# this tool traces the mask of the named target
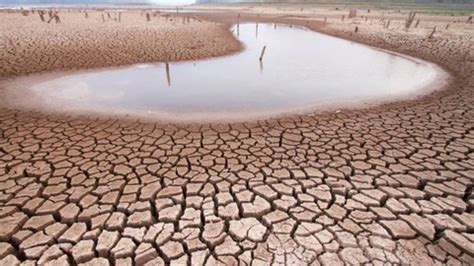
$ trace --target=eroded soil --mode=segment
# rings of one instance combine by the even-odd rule
[[[36,113],[0,107],[0,242],[0,264],[30,263],[55,264],[87,263],[91,265],[124,264],[209,264],[314,264],[335,265],[347,262],[357,264],[474,264],[474,199],[472,193],[474,174],[474,109],[472,43],[472,25],[457,23],[427,39],[433,25],[442,28],[446,21],[435,17],[422,22],[416,30],[405,31],[401,20],[392,20],[390,29],[384,29],[380,18],[342,20],[337,13],[325,23],[322,18],[279,18],[271,10],[258,16],[241,14],[240,20],[275,21],[307,25],[316,30],[423,58],[438,63],[454,76],[448,88],[415,101],[388,104],[375,108],[280,118],[246,123],[220,124],[168,124],[119,119],[103,119]],[[200,14],[202,18],[226,23],[237,18],[236,15]],[[354,33],[354,25],[359,25],[359,33]]]
[[[0,70],[0,78],[34,73],[46,71],[91,68],[124,65],[137,63],[193,60],[230,54],[242,50],[241,45],[228,30],[228,26],[198,19],[194,16],[173,17],[169,15],[153,12],[138,11],[118,12],[113,11],[109,12],[89,11],[87,16],[82,12],[59,12],[60,23],[48,22],[48,15],[44,15],[46,22],[42,22],[37,12],[24,16],[19,13],[8,13],[4,10],[0,15],[0,56],[2,63]],[[147,12],[151,21],[147,21]]]

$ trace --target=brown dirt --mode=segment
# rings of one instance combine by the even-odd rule
[[[447,18],[424,16],[418,29],[405,32],[402,21],[393,18],[390,29],[384,29],[375,10],[370,13],[374,16],[366,23],[363,18],[341,21],[338,12],[324,24],[321,16],[310,20],[298,18],[276,18],[274,7],[258,8],[269,9],[258,16],[241,14],[241,20],[275,21],[307,25],[313,29],[333,35],[419,57],[439,64],[453,75],[454,79],[446,89],[414,101],[393,103],[362,110],[345,110],[341,112],[278,118],[244,123],[179,125],[115,119],[104,119],[36,113],[0,107],[0,242],[0,264],[5,265],[27,260],[56,263],[91,262],[174,264],[219,264],[254,263],[335,265],[342,262],[383,264],[474,264],[474,197],[472,193],[474,177],[474,93],[472,24],[452,23],[448,30],[442,30]],[[203,18],[228,23],[238,18],[236,13],[223,15],[200,14]],[[432,39],[425,38],[435,24],[440,30]],[[241,9],[253,12],[255,8],[241,5]],[[353,32],[355,25],[359,27],[357,35]]]
[[[0,13],[0,59],[2,63],[0,70],[0,78],[54,70],[79,69],[124,65],[136,63],[193,60],[230,54],[240,51],[242,47],[229,31],[227,25],[197,20],[193,16],[175,17],[164,14],[151,15],[151,21],[147,22],[146,13],[138,11],[122,12],[120,22],[118,20],[118,13],[112,11],[110,20],[105,12],[89,11],[87,20],[84,12],[68,12],[64,11],[59,13],[61,23],[46,23],[41,21],[37,13],[23,16],[18,13]],[[101,21],[104,14],[105,22]]]

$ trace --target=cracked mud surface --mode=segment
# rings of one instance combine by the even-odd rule
[[[230,54],[240,51],[242,47],[228,30],[226,25],[200,20],[194,16],[176,17],[150,11],[150,23],[146,19],[146,12],[136,11],[122,12],[118,22],[118,12],[109,12],[89,11],[87,20],[83,12],[59,12],[61,23],[42,23],[37,13],[29,13],[28,17],[17,13],[9,13],[3,10],[0,14],[0,56],[2,63],[0,70],[0,78],[54,70],[79,69],[124,65],[144,62],[193,60]]]
[[[209,264],[245,265],[288,264],[338,265],[346,262],[356,264],[474,264],[474,198],[472,194],[474,175],[474,112],[472,44],[471,35],[456,36],[456,25],[432,39],[420,38],[429,28],[413,32],[382,31],[375,26],[360,26],[360,34],[352,34],[353,25],[335,23],[331,27],[315,22],[308,26],[320,31],[420,57],[438,63],[453,74],[454,79],[449,88],[415,101],[389,104],[369,109],[290,117],[247,123],[200,125],[149,123],[130,120],[100,119],[28,112],[0,107],[0,265],[12,265],[18,263],[60,265],[66,264],[105,265],[112,263],[119,265]],[[303,24],[307,21],[282,21]],[[224,19],[210,15],[214,20]]]

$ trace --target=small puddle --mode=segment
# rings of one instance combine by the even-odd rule
[[[18,103],[24,106],[38,105],[51,110],[90,112],[106,114],[129,114],[154,118],[192,120],[247,119],[252,117],[273,116],[284,113],[304,112],[357,106],[369,103],[408,98],[426,93],[428,89],[445,80],[447,74],[435,65],[421,60],[379,50],[345,40],[317,33],[302,27],[270,24],[241,24],[232,27],[233,34],[245,45],[245,50],[238,54],[214,59],[180,63],[136,65],[122,68],[98,70],[54,77],[43,75],[22,78],[30,81],[28,86],[16,87],[14,94],[22,95],[21,91],[27,90],[32,95],[28,97],[17,96]],[[267,48],[261,62],[259,57],[264,44]],[[32,98],[27,101],[20,98]]]

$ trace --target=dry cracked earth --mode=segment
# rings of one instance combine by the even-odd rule
[[[191,15],[177,17],[155,12],[136,11],[120,12],[112,11],[108,12],[88,11],[87,19],[84,12],[70,12],[60,11],[58,15],[61,20],[60,24],[54,22],[49,23],[41,21],[37,12],[23,16],[17,12],[0,11],[0,57],[2,61],[0,69],[0,78],[5,77],[29,74],[45,71],[92,68],[160,61],[177,61],[192,60],[225,55],[239,51],[243,48],[224,25],[198,19]],[[150,21],[145,20],[147,12],[150,16]],[[49,15],[44,15],[47,22]]]
[[[440,34],[430,40],[408,33],[389,36],[363,29],[356,37],[350,30],[320,28],[316,23],[313,27],[321,31],[413,55],[436,62],[449,71],[454,78],[449,88],[414,101],[397,103],[366,109],[290,117],[245,123],[188,125],[46,114],[0,107],[0,265],[70,265],[169,265],[266,265],[270,264],[305,265],[373,264],[474,265],[474,197],[472,193],[474,177],[474,124],[473,61],[468,57],[473,40]]]

